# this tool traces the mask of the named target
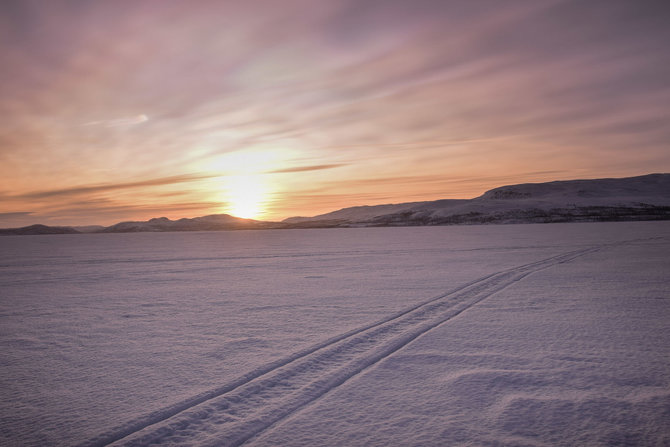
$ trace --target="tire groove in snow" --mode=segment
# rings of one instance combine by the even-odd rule
[[[317,345],[256,369],[232,382],[155,412],[96,437],[81,445],[86,447],[102,446],[111,444],[133,446],[160,445],[195,445],[238,446],[294,413],[361,372],[397,351],[421,335],[458,315],[483,300],[535,272],[576,258],[600,249],[595,247],[570,252],[489,275],[366,326],[337,336]]]

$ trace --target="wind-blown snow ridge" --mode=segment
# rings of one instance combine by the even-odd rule
[[[346,333],[250,372],[233,382],[153,413],[98,436],[83,445],[89,446],[116,445],[136,446],[169,444],[174,445],[218,445],[235,446],[240,445],[301,409],[381,360],[389,356],[423,334],[460,314],[485,299],[533,273],[576,258],[600,249],[602,247],[592,247],[570,252],[486,276],[482,278],[369,325]]]

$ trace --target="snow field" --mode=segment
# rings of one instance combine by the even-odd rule
[[[10,445],[148,445],[336,445],[557,445],[555,440],[587,439],[595,446],[644,439],[664,446],[663,417],[668,387],[667,324],[668,223],[641,223],[323,230],[216,233],[5,237],[0,256],[2,372],[0,443]],[[597,366],[616,371],[584,378],[590,395],[567,379],[579,373],[593,356]],[[647,428],[636,431],[624,422],[596,423],[604,403]],[[629,368],[628,397],[611,392],[628,379],[616,379],[616,372]],[[650,380],[638,370],[657,371],[652,388],[641,386]],[[631,306],[631,297],[656,296],[640,305]],[[608,342],[617,339],[616,350]]]
[[[670,446],[670,301],[668,239],[656,239],[604,248],[567,262],[553,265],[509,286],[427,333],[304,410],[250,442],[249,446],[292,445],[327,445],[335,439],[345,445],[500,446],[608,446],[619,445]]]
[[[149,433],[132,433],[132,439],[123,439],[120,444],[127,445],[178,444],[183,445],[195,442],[200,445],[239,445],[366,369],[395,352],[419,336],[461,313],[482,300],[533,272],[583,255],[594,250],[586,249],[561,255],[490,276],[372,325],[342,336],[280,362],[275,367],[249,374],[249,380],[227,387],[200,405],[190,406],[186,403],[179,408],[180,412],[166,411],[146,421]],[[93,442],[106,444],[129,430],[123,430]]]

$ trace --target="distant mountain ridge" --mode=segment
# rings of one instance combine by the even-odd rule
[[[418,205],[426,203],[427,202],[410,202],[412,203],[392,204],[369,206],[359,206],[346,208],[325,214],[313,217],[292,217],[284,220],[283,223],[300,223],[318,220],[350,220],[373,219],[385,215],[404,211]]]
[[[179,231],[213,231],[243,229],[260,229],[268,227],[271,223],[248,219],[239,218],[225,214],[218,214],[192,218],[184,218],[177,220],[171,220],[165,217],[155,218],[145,222],[122,222],[103,229],[98,232],[106,233],[133,232]]]
[[[302,225],[328,222],[333,226],[390,226],[512,223],[534,223],[670,219],[670,174],[651,174],[643,176],[615,179],[576,180],[511,185],[495,188],[474,199],[464,200],[444,200],[394,205],[399,209],[390,213],[374,215],[374,207],[368,207],[361,213],[355,213],[360,207],[348,208],[310,218],[290,219],[289,222],[298,222]]]
[[[670,174],[650,174],[638,177],[559,181],[511,185],[495,188],[474,199],[447,199],[432,201],[351,207],[312,217],[292,217],[280,222],[268,222],[240,218],[224,214],[174,220],[163,217],[143,221],[121,222],[108,227],[54,227],[39,225],[9,229],[0,229],[1,235],[104,233],[137,232],[196,231],[218,231],[225,230],[393,226],[532,223],[646,220],[670,220]]]
[[[48,226],[40,224],[36,224],[19,228],[0,229],[0,235],[32,235],[55,234],[79,234],[80,232],[71,227],[55,226]]]

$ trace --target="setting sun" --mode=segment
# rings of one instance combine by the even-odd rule
[[[242,175],[233,176],[226,178],[226,208],[229,213],[237,217],[254,219],[260,217],[264,212],[268,194],[268,188],[262,176],[257,174]]]
[[[238,217],[256,219],[264,216],[275,192],[276,188],[267,172],[279,163],[281,158],[279,151],[263,150],[252,150],[248,151],[239,151],[228,153],[220,157],[213,166],[225,175],[221,176],[222,186],[222,212]]]

